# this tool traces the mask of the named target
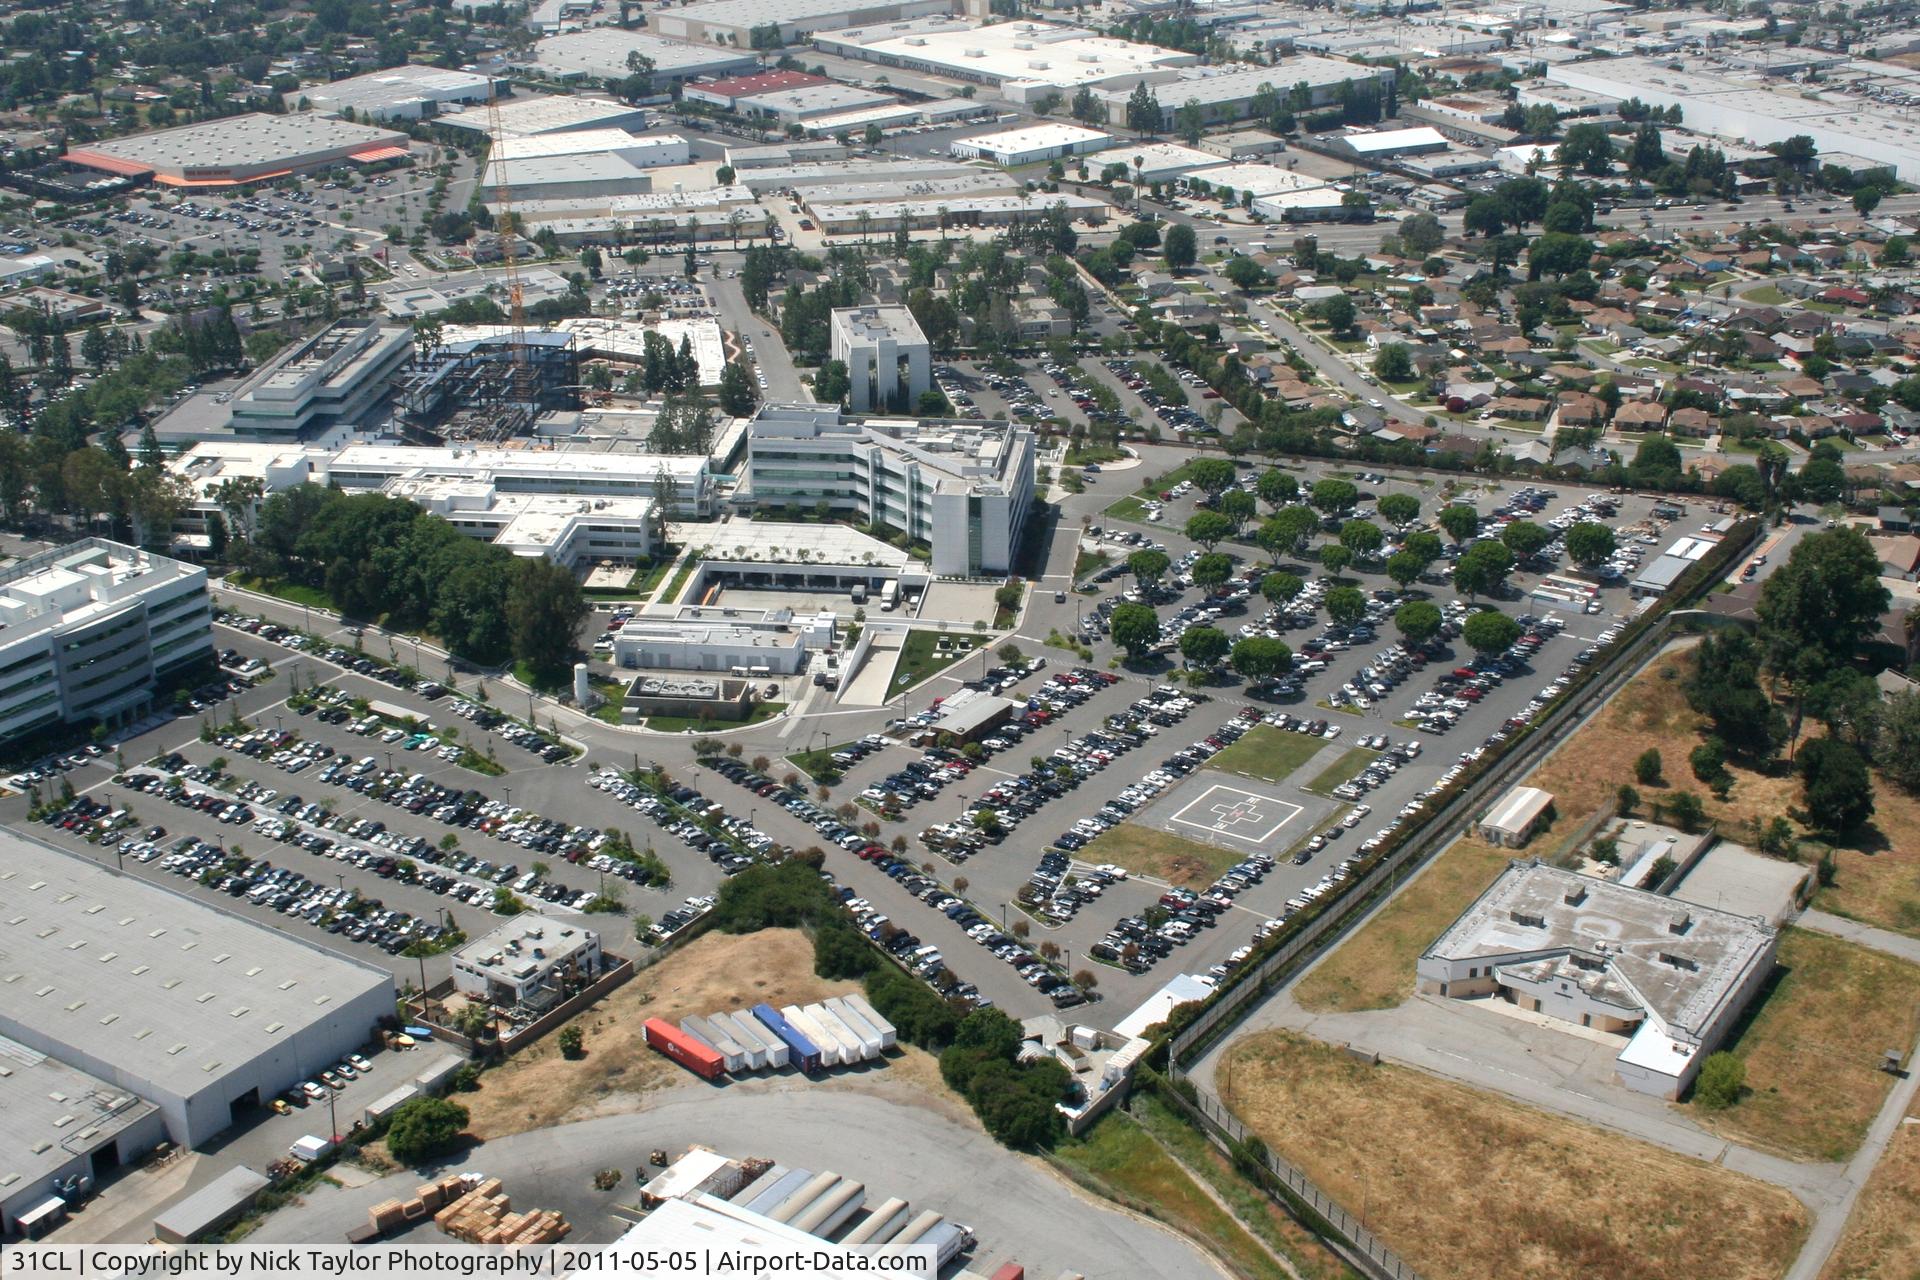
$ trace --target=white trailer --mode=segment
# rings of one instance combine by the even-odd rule
[[[812,1172],[803,1168],[784,1169],[776,1180],[770,1174],[755,1182],[748,1190],[759,1189],[748,1197],[743,1206],[751,1212],[763,1215],[769,1214],[815,1177]]]
[[[857,1060],[863,1062],[879,1057],[880,1043],[877,1034],[855,1028],[824,1002],[806,1007],[807,1011],[816,1021],[829,1029],[846,1043],[851,1043],[857,1049]]]
[[[837,1185],[790,1222],[794,1228],[825,1239],[854,1215],[864,1202],[865,1185],[849,1179]]]
[[[756,1066],[775,1069],[786,1065],[789,1052],[785,1043],[770,1033],[746,1012],[733,1012],[713,1016],[724,1017],[734,1033],[734,1039],[751,1050],[757,1049],[759,1060]]]
[[[887,1040],[862,1014],[843,998],[835,997],[822,1002],[846,1026],[858,1036],[866,1047],[868,1059],[879,1058],[887,1046]]]
[[[894,1048],[897,1042],[897,1035],[895,1027],[874,1009],[863,993],[855,992],[838,998],[857,1013],[881,1035],[883,1048]]]
[[[916,1243],[923,1245],[932,1244],[935,1249],[934,1267],[936,1272],[944,1268],[955,1256],[974,1243],[974,1238],[969,1227],[951,1222],[942,1222],[923,1234]]]
[[[780,1011],[782,1017],[813,1044],[821,1053],[821,1067],[844,1065],[857,1059],[857,1055],[848,1057],[851,1046],[843,1044],[839,1037],[831,1034],[810,1017],[798,1006],[785,1006]]]
[[[742,1071],[747,1067],[747,1052],[729,1036],[714,1028],[706,1019],[690,1015],[680,1023],[680,1031],[711,1048],[722,1057],[725,1070],[730,1073]]]
[[[789,1223],[802,1214],[831,1189],[842,1181],[841,1176],[830,1171],[816,1175],[774,1208],[764,1215],[776,1222]]]
[[[765,1066],[767,1055],[763,1046],[756,1040],[746,1038],[739,1034],[735,1025],[725,1012],[716,1012],[691,1020],[710,1029],[713,1035],[738,1048],[741,1060],[741,1068],[729,1067],[728,1071],[757,1070]],[[684,1019],[681,1028],[691,1034],[698,1036],[698,1032],[688,1027]]]
[[[840,1242],[845,1245],[879,1245],[888,1243],[908,1221],[910,1207],[908,1202],[896,1197],[886,1201],[870,1212],[869,1216]]]

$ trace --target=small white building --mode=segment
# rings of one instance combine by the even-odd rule
[[[455,989],[469,998],[508,1008],[545,1008],[566,997],[570,986],[586,986],[599,976],[604,964],[599,934],[586,926],[530,912],[515,916],[455,953],[452,972]]]
[[[754,675],[790,675],[805,669],[811,649],[831,650],[834,640],[836,617],[832,612],[797,616],[788,609],[766,610],[688,607],[670,619],[633,617],[615,634],[613,661],[625,670],[659,669]]]
[[[1065,124],[1043,124],[1030,127],[1003,131],[959,140],[951,143],[950,152],[956,157],[987,160],[1008,167],[1044,162],[1063,157],[1084,154],[1098,149],[1111,141],[1111,135],[1100,130]]]
[[[1553,801],[1551,793],[1534,787],[1515,786],[1478,823],[1478,832],[1483,839],[1500,847],[1517,848],[1525,844],[1543,819],[1549,815]]]

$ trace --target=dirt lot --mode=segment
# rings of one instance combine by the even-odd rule
[[[1241,855],[1228,849],[1178,837],[1161,830],[1128,822],[1114,827],[1087,845],[1078,855],[1089,864],[1110,862],[1137,874],[1164,880],[1170,885],[1209,884],[1226,869],[1241,860]]]
[[[1856,1150],[1893,1084],[1893,1077],[1876,1068],[1883,1048],[1911,1045],[1920,1026],[1920,967],[1848,942],[1801,929],[1789,929],[1782,940],[1776,981],[1730,1047],[1745,1062],[1747,1094],[1726,1112],[1706,1112],[1691,1104],[1686,1109],[1696,1120],[1734,1140],[1805,1159],[1844,1160]]]
[[[1821,1280],[1889,1280],[1920,1275],[1920,1111],[1898,1128],[1856,1203],[1842,1240],[1822,1273]]]
[[[1744,1176],[1402,1067],[1366,1067],[1339,1050],[1282,1031],[1247,1038],[1234,1047],[1222,1069],[1224,1099],[1269,1142],[1368,1223],[1424,1274],[1456,1280],[1594,1280],[1766,1280],[1783,1274],[1807,1234],[1807,1214],[1791,1194]]]
[[[641,973],[599,1005],[573,1020],[585,1033],[585,1056],[572,1062],[560,1056],[554,1032],[501,1067],[483,1074],[480,1091],[455,1097],[472,1112],[468,1130],[479,1138],[493,1138],[596,1116],[643,1110],[646,1093],[682,1078],[684,1070],[646,1045],[641,1025],[650,1016],[675,1021],[684,1016],[745,1007],[763,1001],[777,1006],[811,1002],[858,989],[858,983],[816,978],[811,941],[799,930],[767,930],[748,935],[708,933],[661,963]],[[827,1074],[819,1083],[824,1087],[864,1087],[887,1082],[908,1085],[926,1101],[971,1124],[971,1112],[942,1082],[933,1056],[904,1045],[879,1066]]]

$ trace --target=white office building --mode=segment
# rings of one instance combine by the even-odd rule
[[[671,619],[636,617],[629,620],[614,637],[613,662],[627,670],[659,669],[752,675],[793,674],[804,670],[811,650],[832,650],[836,617],[831,612],[798,616],[786,609],[767,610],[686,607]]]
[[[530,912],[513,917],[454,953],[451,976],[456,990],[471,999],[506,1008],[543,1009],[561,1001],[572,988],[588,985],[602,973],[603,957],[599,933],[582,925]]]
[[[826,505],[838,515],[903,531],[929,544],[933,573],[954,576],[1002,576],[1012,569],[1032,497],[1036,444],[1030,430],[1006,423],[922,422],[914,419],[850,418],[831,405],[763,405],[749,427],[748,487],[753,504],[763,507]]]
[[[310,943],[307,933],[283,932],[149,881],[9,832],[0,836],[0,1035],[157,1106],[172,1142],[194,1148],[270,1102],[274,1096],[367,1044],[396,1006],[392,973]]]
[[[434,115],[445,105],[486,103],[493,81],[487,74],[408,64],[332,82],[308,86],[282,95],[283,106],[296,107],[303,99],[313,110],[336,115],[351,110],[358,118],[385,121],[422,119]]]
[[[342,320],[282,350],[230,391],[189,397],[157,423],[157,433],[165,439],[191,441],[225,437],[292,440],[321,435],[338,426],[362,424],[369,417],[414,351],[412,329],[368,320]]]
[[[63,723],[127,722],[148,710],[157,678],[212,654],[211,617],[205,569],[94,537],[29,557],[0,570],[0,740],[11,740],[36,729]]]
[[[867,306],[834,309],[830,322],[830,356],[847,364],[850,385],[849,404],[854,412],[884,409],[909,412],[921,394],[931,388],[931,345],[906,306]]]

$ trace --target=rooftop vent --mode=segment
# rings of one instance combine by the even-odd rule
[[[1565,904],[1571,906],[1580,906],[1587,900],[1588,894],[1587,888],[1583,883],[1569,888],[1564,895]]]
[[[1693,921],[1690,911],[1683,908],[1674,912],[1668,919],[1668,931],[1675,935],[1684,935],[1690,928]]]

